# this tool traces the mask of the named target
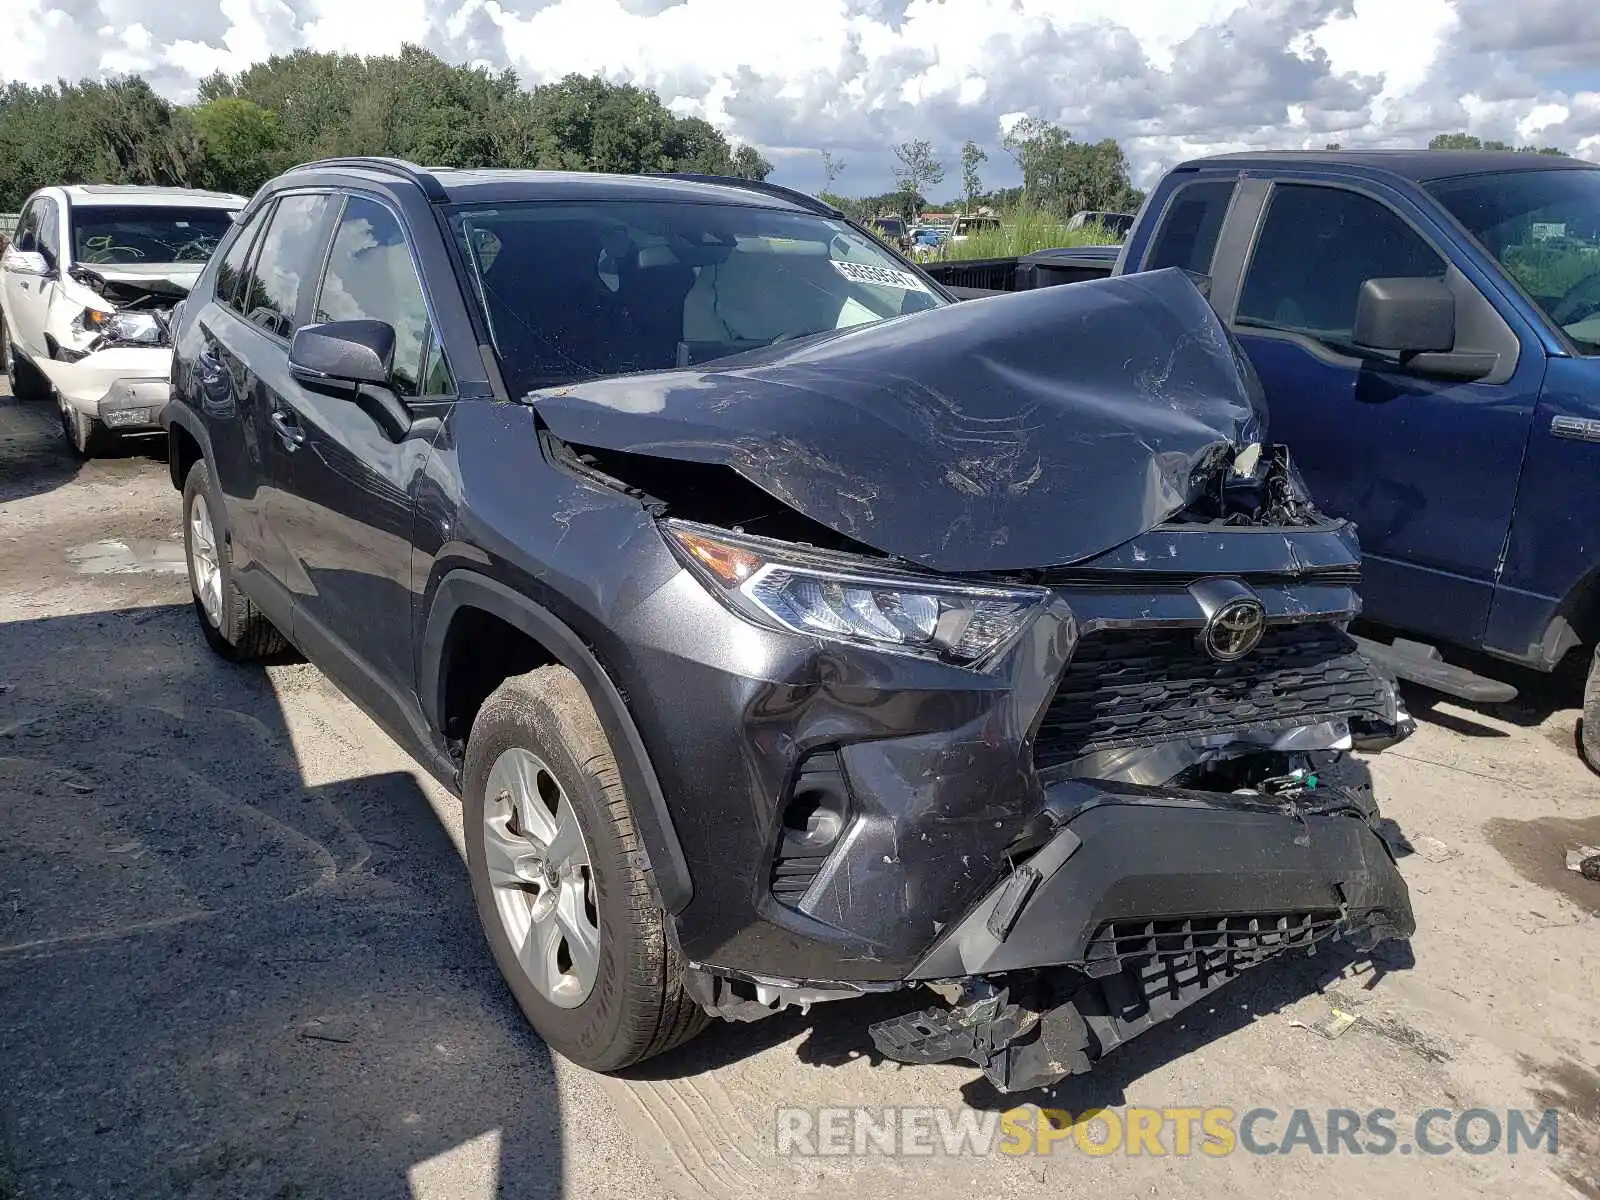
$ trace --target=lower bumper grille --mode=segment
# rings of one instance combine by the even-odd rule
[[[1085,953],[1085,973],[1097,977],[1116,973],[1132,963],[1159,963],[1157,974],[1189,964],[1202,972],[1238,971],[1285,950],[1308,947],[1335,932],[1341,915],[1335,909],[1280,914],[1157,920],[1129,920],[1106,922],[1091,938]]]
[[[1272,626],[1249,657],[1233,662],[1217,662],[1198,647],[1194,630],[1109,630],[1087,635],[1080,643],[1036,734],[1034,757],[1039,768],[1061,765],[1090,752],[1256,728],[1286,727],[1363,714],[1386,718],[1389,691],[1346,634],[1330,624]]]

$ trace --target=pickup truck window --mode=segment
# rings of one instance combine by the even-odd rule
[[[518,392],[592,377],[696,365],[729,355],[943,305],[928,283],[886,252],[881,242],[838,221],[813,214],[736,205],[654,202],[592,202],[581,204],[526,203],[460,210],[454,218],[458,244],[466,257],[509,383]]]
[[[395,215],[380,203],[355,195],[348,200],[335,236],[315,310],[315,322],[368,319],[386,322],[395,330],[393,382],[398,395],[417,397],[424,368],[423,354],[428,328],[428,314],[421,287],[403,231]]]
[[[1281,184],[1274,187],[1245,279],[1235,319],[1239,326],[1296,332],[1345,352],[1353,350],[1351,337],[1360,290],[1367,279],[1395,277],[1445,277],[1448,263],[1409,225],[1384,203],[1349,189],[1315,185]]]
[[[1582,354],[1600,354],[1600,170],[1529,170],[1485,174],[1435,181],[1426,187],[1497,261],[1552,322],[1561,327]]]
[[[1145,263],[1146,271],[1167,267],[1178,267],[1200,275],[1209,275],[1220,231],[1235,188],[1234,180],[1213,180],[1190,183],[1179,189],[1166,210]]]

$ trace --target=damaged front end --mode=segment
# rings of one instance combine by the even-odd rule
[[[190,289],[183,280],[121,268],[115,269],[78,265],[69,269],[59,303],[73,310],[54,340],[52,358],[37,363],[64,402],[101,421],[107,428],[119,432],[154,431],[157,427],[159,410],[168,398],[172,339],[177,313]]]
[[[705,368],[574,386],[531,396],[554,461],[638,500],[689,578],[654,594],[628,643],[633,698],[685,843],[695,896],[677,918],[689,990],[707,1011],[736,1021],[869,992],[928,986],[946,1005],[872,1027],[877,1050],[898,1062],[971,1061],[1005,1092],[1040,1086],[1072,1073],[1270,957],[1340,939],[1361,949],[1414,932],[1408,894],[1356,750],[1381,750],[1413,732],[1392,680],[1360,654],[1346,627],[1358,612],[1359,553],[1353,528],[1316,510],[1284,447],[1267,443],[1259,390],[1243,356],[1181,272],[1162,272],[984,301]],[[703,698],[692,710],[648,698],[669,677],[673,694]],[[696,614],[681,639],[664,607],[669,601]]]

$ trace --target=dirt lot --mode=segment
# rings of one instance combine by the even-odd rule
[[[1563,868],[1568,846],[1600,843],[1600,785],[1572,754],[1574,695],[1548,686],[1491,715],[1411,695],[1422,731],[1372,764],[1385,806],[1417,850],[1404,861],[1420,929],[1410,954],[1383,953],[1375,963],[1337,952],[1271,964],[1115,1055],[1095,1074],[1025,1100],[1074,1113],[1106,1105],[1120,1123],[1130,1106],[1273,1109],[1256,1142],[1282,1141],[1295,1108],[1325,1130],[1327,1109],[1394,1109],[1400,1144],[1393,1153],[1175,1155],[1087,1154],[1069,1134],[1050,1155],[797,1157],[776,1154],[777,1106],[970,1106],[981,1114],[1016,1107],[961,1068],[896,1069],[869,1054],[865,1027],[894,1003],[842,1005],[751,1026],[726,1025],[623,1079],[598,1078],[555,1061],[518,1017],[482,943],[468,897],[457,805],[306,664],[234,669],[209,656],[193,623],[179,554],[177,502],[159,458],[138,454],[79,467],[66,458],[51,408],[0,404],[0,1197],[781,1196],[1241,1196],[1600,1196],[1600,887]],[[1540,1110],[1559,1109],[1559,1151],[1422,1154],[1409,1136],[1418,1113],[1451,1109],[1432,1129],[1448,1144],[1460,1110]],[[1308,1029],[1334,1005],[1360,1018],[1336,1041]]]

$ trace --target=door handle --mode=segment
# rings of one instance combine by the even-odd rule
[[[270,418],[274,429],[287,449],[292,451],[304,442],[306,436],[304,431],[293,414],[281,409],[273,409]]]

